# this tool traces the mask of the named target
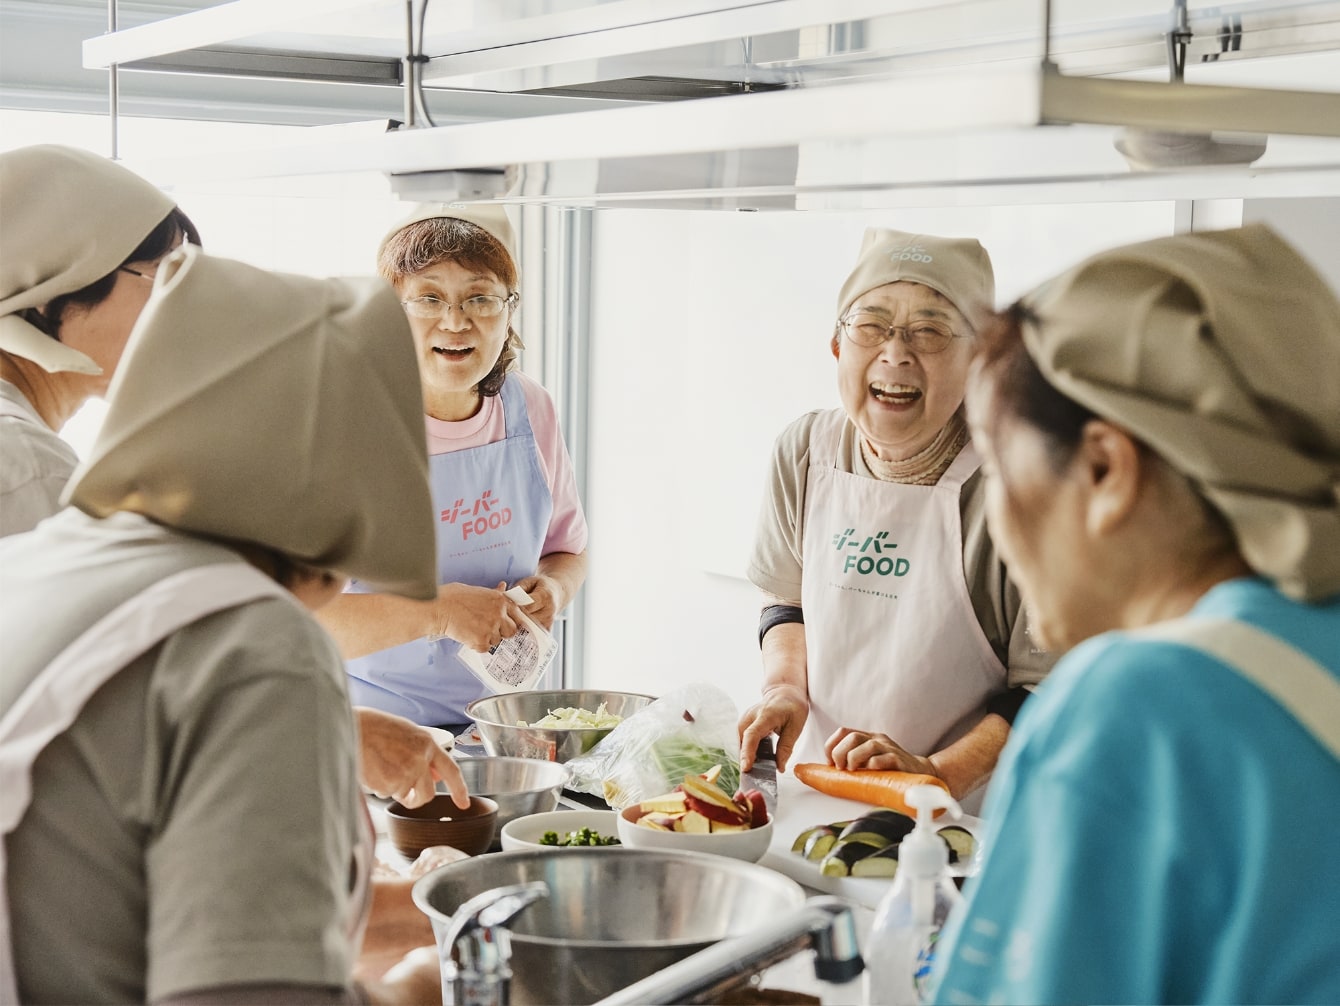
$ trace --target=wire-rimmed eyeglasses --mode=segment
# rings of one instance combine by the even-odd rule
[[[515,291],[505,297],[481,295],[468,298],[460,304],[454,304],[441,298],[431,295],[412,298],[400,302],[408,315],[419,318],[432,319],[442,318],[454,307],[460,309],[466,317],[474,321],[494,319],[519,300],[519,296]]]
[[[970,336],[957,333],[946,323],[930,319],[917,320],[905,325],[892,325],[885,316],[867,312],[854,312],[839,320],[840,327],[849,340],[858,345],[868,348],[876,348],[895,338],[896,333],[901,332],[905,344],[914,352],[925,354],[934,354],[944,351],[954,338],[965,338]]]

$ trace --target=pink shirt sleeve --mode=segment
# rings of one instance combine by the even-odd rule
[[[588,538],[588,531],[583,508],[578,496],[572,462],[561,433],[553,401],[544,387],[523,374],[515,373],[508,378],[519,378],[524,392],[530,421],[535,438],[542,467],[553,498],[553,512],[542,551],[544,555],[556,552],[580,553],[586,549]]]

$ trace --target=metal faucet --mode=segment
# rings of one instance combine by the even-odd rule
[[[837,897],[823,896],[810,899],[800,910],[750,934],[718,942],[599,1001],[595,1006],[648,1006],[655,1004],[718,1002],[723,994],[746,984],[753,975],[808,948],[815,951],[815,975],[819,980],[840,984],[854,980],[864,970],[851,906]]]
[[[442,1000],[445,1006],[509,1006],[512,972],[509,924],[521,911],[540,898],[549,896],[549,887],[543,880],[489,890],[467,901],[454,913],[452,923],[439,947],[442,978]]]

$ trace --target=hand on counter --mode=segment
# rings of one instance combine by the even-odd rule
[[[930,758],[910,754],[887,735],[840,727],[825,742],[825,752],[830,763],[839,768],[848,770],[865,769],[898,771],[935,776],[940,775]]]
[[[445,783],[456,805],[464,809],[469,803],[468,791],[454,760],[443,750],[427,730],[402,717],[365,707],[356,707],[359,732],[360,773],[362,785],[379,797],[391,797],[407,807],[417,807],[427,802],[436,793],[436,781]]]
[[[405,955],[379,977],[360,980],[359,984],[367,996],[367,1001],[375,1006],[402,1006],[406,1004],[440,1004],[442,992],[440,966],[435,945],[417,947]]]

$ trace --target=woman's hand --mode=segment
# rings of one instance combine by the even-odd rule
[[[477,587],[459,583],[451,583],[439,587],[436,605],[441,625],[439,633],[479,652],[486,652],[498,645],[501,640],[513,636],[517,630],[516,615],[519,609],[515,602],[505,595],[506,583],[499,583],[496,588]]]
[[[556,579],[542,574],[538,574],[520,579],[516,585],[526,592],[533,603],[522,608],[525,614],[546,630],[550,630],[557,615],[563,604],[563,599],[560,585]]]
[[[807,695],[797,685],[780,684],[766,688],[760,701],[747,709],[738,722],[741,745],[740,752],[741,770],[747,772],[752,768],[759,743],[770,734],[777,733],[776,759],[779,770],[785,770],[795,745],[808,716],[809,704]]]
[[[844,728],[840,728],[827,739],[825,746],[825,752],[830,762],[836,767],[849,770],[862,769],[890,770],[940,776],[930,758],[910,754],[887,735]]]
[[[417,807],[427,802],[436,793],[436,782],[440,781],[446,784],[455,804],[463,809],[469,806],[468,791],[456,763],[440,746],[427,730],[402,717],[365,707],[355,707],[359,730],[360,775],[362,784],[380,798],[391,797],[407,807]]]

